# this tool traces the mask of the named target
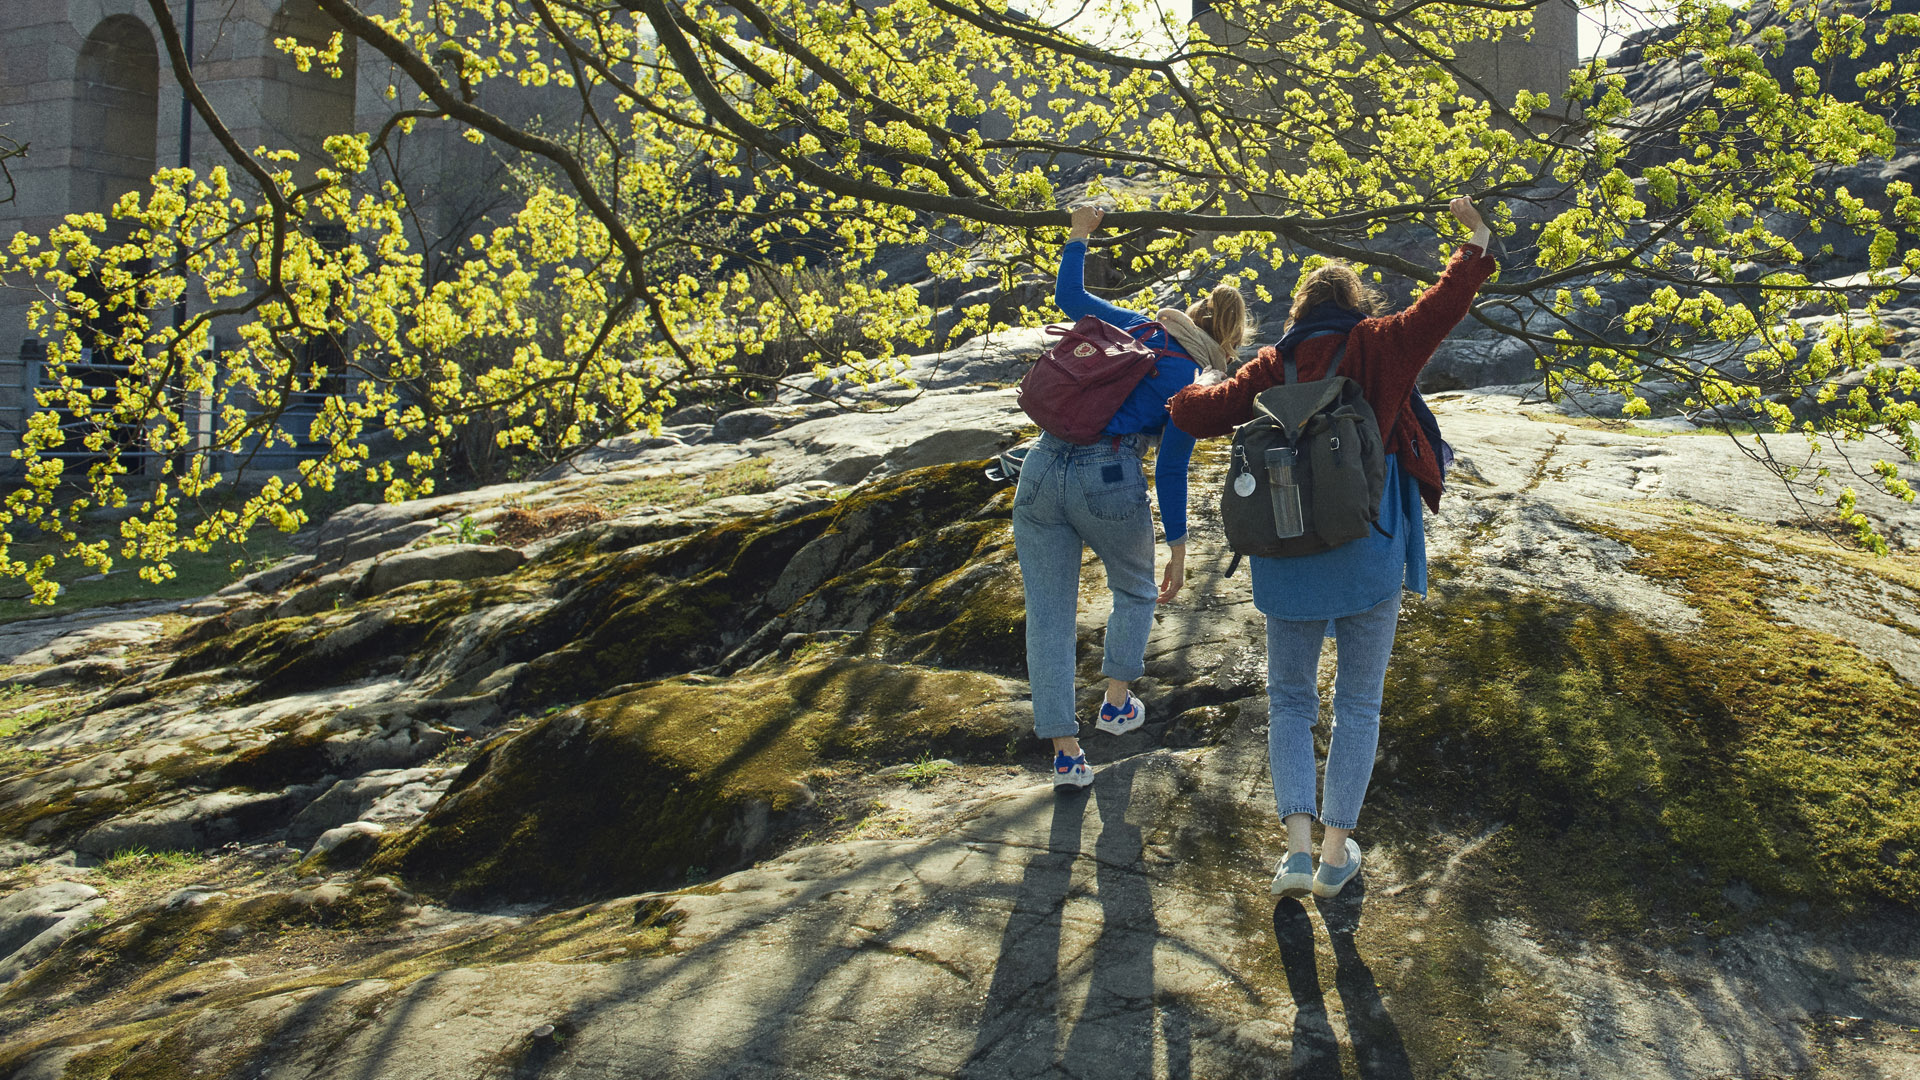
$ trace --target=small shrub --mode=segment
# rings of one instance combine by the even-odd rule
[[[933,759],[930,753],[923,753],[919,760],[905,768],[901,774],[910,785],[916,787],[928,786],[942,775],[955,767],[954,762],[943,759]]]
[[[470,515],[464,515],[457,524],[451,522],[445,526],[448,538],[453,542],[461,544],[480,544],[492,542],[497,535],[496,530],[481,525]]]

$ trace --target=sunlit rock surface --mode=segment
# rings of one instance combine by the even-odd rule
[[[850,415],[776,402],[735,441],[699,431],[612,446],[538,481],[349,514],[316,532],[315,552],[206,600],[0,627],[10,681],[0,811],[3,1063],[16,1076],[858,1076],[1557,1076],[1902,1075],[1919,1067],[1920,788],[1920,513],[1886,499],[1864,500],[1897,554],[1875,559],[1811,527],[1784,489],[1724,436],[1569,417],[1516,391],[1436,394],[1435,407],[1461,456],[1430,534],[1434,588],[1403,615],[1356,890],[1327,905],[1275,904],[1265,889],[1281,847],[1265,766],[1264,635],[1242,574],[1227,579],[1216,506],[1224,445],[1204,443],[1195,462],[1188,585],[1160,614],[1140,691],[1152,721],[1135,735],[1087,741],[1101,777],[1084,796],[1053,796],[1025,700],[1022,603],[1005,487],[986,480],[980,457],[1022,436],[1010,391],[1033,335],[915,362],[929,389]],[[1081,675],[1092,708],[1105,610],[1101,571],[1083,573]],[[515,546],[434,544],[507,519],[540,524]]]

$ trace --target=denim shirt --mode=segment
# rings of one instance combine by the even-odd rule
[[[1384,490],[1376,529],[1367,536],[1321,553],[1289,558],[1250,557],[1253,594],[1256,609],[1268,617],[1289,621],[1321,621],[1361,614],[1393,596],[1403,587],[1424,595],[1427,590],[1427,565],[1419,482],[1399,468],[1398,454],[1387,454]]]

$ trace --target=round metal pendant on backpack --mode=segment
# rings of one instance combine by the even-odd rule
[[[1250,497],[1255,494],[1257,483],[1256,479],[1251,472],[1242,472],[1235,478],[1233,487],[1236,494],[1241,497]]]

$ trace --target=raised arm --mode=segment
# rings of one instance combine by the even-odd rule
[[[1055,296],[1056,303],[1068,318],[1074,320],[1093,315],[1121,329],[1129,329],[1151,320],[1146,315],[1121,308],[1088,293],[1084,286],[1084,263],[1088,249],[1087,239],[1098,225],[1105,212],[1095,207],[1076,207],[1072,212],[1072,224],[1069,241],[1062,249],[1060,266],[1056,281]]]
[[[1369,334],[1387,347],[1378,354],[1413,366],[1416,371],[1425,365],[1439,345],[1468,313],[1478,289],[1498,266],[1488,253],[1491,233],[1481,216],[1468,198],[1455,198],[1449,207],[1457,218],[1472,231],[1469,241],[1455,253],[1442,275],[1413,305],[1397,314],[1369,321]]]
[[[1244,365],[1231,379],[1210,386],[1190,385],[1171,398],[1168,405],[1172,424],[1196,438],[1208,438],[1230,434],[1234,428],[1251,417],[1255,398],[1262,391],[1284,381],[1275,349],[1269,345],[1261,349],[1257,359]]]

